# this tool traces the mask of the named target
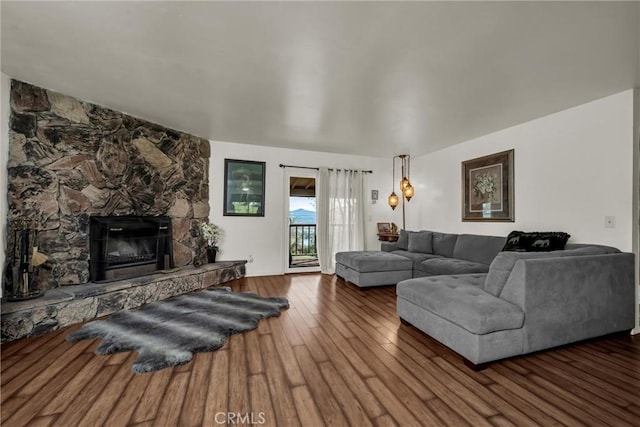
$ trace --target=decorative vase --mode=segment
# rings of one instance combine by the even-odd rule
[[[216,259],[217,251],[215,248],[211,247],[207,247],[206,250],[207,259],[208,263],[215,263]]]

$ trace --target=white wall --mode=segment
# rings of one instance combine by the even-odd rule
[[[366,249],[377,250],[381,247],[376,235],[376,223],[394,221],[397,225],[402,221],[397,208],[395,213],[387,205],[386,198],[391,191],[391,159],[336,154],[213,141],[211,145],[211,154],[209,180],[210,208],[210,221],[222,227],[223,237],[219,259],[225,260],[254,258],[254,262],[247,264],[247,276],[284,274],[285,262],[288,258],[285,236],[285,218],[289,217],[285,209],[286,202],[286,194],[285,170],[279,164],[315,167],[324,166],[338,168],[373,170],[366,178],[366,194],[367,202],[365,211],[366,229],[365,227]],[[243,217],[223,216],[223,202],[224,162],[225,158],[266,162],[265,217]],[[371,204],[370,195],[372,189],[379,189],[379,201],[375,204]]]
[[[8,139],[9,131],[9,127],[10,101],[9,97],[10,93],[10,78],[3,73],[0,73],[0,100],[1,104],[0,113],[0,189],[3,189],[0,199],[0,272],[4,273],[6,237],[7,199],[7,167],[9,143]],[[3,291],[3,286],[0,286],[0,297]]]
[[[572,235],[571,242],[586,242],[613,245],[624,251],[632,251],[633,210],[633,89],[478,138],[414,159],[412,167],[412,180],[416,186],[415,209],[409,210],[411,228],[430,229],[449,232],[495,235],[505,235],[514,230],[537,231],[565,231]],[[461,222],[461,162],[466,160],[514,148],[515,223],[501,223]],[[604,216],[615,216],[616,228],[604,228]]]
[[[448,232],[499,235],[505,235],[515,229],[565,231],[572,235],[571,242],[587,242],[613,245],[625,251],[632,251],[633,211],[633,91],[629,90],[485,136],[427,155],[412,158],[411,179],[416,189],[416,196],[407,206],[407,229],[430,229]],[[380,198],[376,204],[367,203],[366,249],[374,250],[380,248],[376,236],[376,223],[391,221],[401,225],[401,209],[392,212],[385,201],[391,190],[391,159],[344,155],[212,141],[210,169],[210,220],[224,228],[225,236],[221,246],[220,259],[248,259],[251,255],[255,261],[247,266],[247,275],[283,274],[286,254],[285,238],[285,174],[279,163],[307,166],[371,169],[375,172],[367,177],[367,198],[371,189],[378,189]],[[501,223],[461,222],[461,161],[515,148],[515,222]],[[226,217],[222,216],[224,158],[267,161],[265,217]],[[616,228],[604,228],[604,216],[615,216]]]

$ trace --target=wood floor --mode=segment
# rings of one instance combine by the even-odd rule
[[[336,425],[367,426],[484,426],[583,425],[640,426],[640,339],[624,336],[588,342],[494,364],[480,373],[469,370],[456,355],[411,327],[401,326],[395,312],[395,288],[380,288],[362,291],[330,276],[316,274],[250,278],[234,283],[233,290],[250,290],[263,295],[287,295],[292,306],[279,317],[262,321],[256,330],[232,337],[220,351],[197,354],[189,364],[148,374],[132,374],[130,368],[135,353],[100,356],[92,354],[98,341],[66,342],[64,338],[75,326],[43,336],[1,346],[1,421],[3,426],[205,426],[233,425],[306,426]]]

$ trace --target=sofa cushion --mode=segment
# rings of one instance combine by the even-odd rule
[[[421,231],[417,232],[410,232],[408,236],[408,251],[413,252],[432,254],[433,253],[432,238],[432,232],[428,231]]]
[[[568,249],[548,252],[521,252],[505,251],[498,254],[490,266],[483,289],[495,296],[499,296],[503,289],[516,262],[521,259],[525,259],[555,257],[559,257],[616,253],[621,252],[616,248],[600,245],[569,245]]]
[[[485,274],[472,274],[432,277],[426,277],[401,281],[397,284],[396,291],[399,298],[403,298],[420,307],[445,319],[474,334],[480,335],[498,331],[522,328],[524,320],[524,312],[514,304],[496,297],[482,290],[481,286],[485,278]]]
[[[489,271],[489,265],[471,261],[442,257],[441,257],[424,260],[420,265],[418,269],[430,275],[445,275],[458,274],[481,273],[485,273]]]
[[[350,251],[348,252],[338,252],[335,256],[336,263],[342,264],[359,272],[376,272],[385,271],[412,270],[412,261],[405,257],[391,253],[376,251]]]
[[[456,242],[453,254],[453,258],[461,259],[489,265],[504,246],[506,241],[505,237],[460,234]]]
[[[407,250],[408,250],[409,235],[409,231],[403,229],[399,231],[399,236],[397,242],[398,249]]]
[[[502,250],[507,251],[535,252],[560,250],[564,249],[570,235],[563,232],[531,232],[513,231],[507,236],[506,243]]]
[[[458,236],[457,234],[452,234],[436,232],[432,232],[432,237],[433,253],[439,255],[446,257],[453,257],[453,253]]]
[[[391,253],[402,256],[408,258],[412,260],[414,270],[420,268],[422,262],[429,259],[438,258],[442,258],[441,256],[433,254],[428,254],[416,252],[412,252],[400,250],[396,250]]]
[[[396,242],[390,242],[382,241],[381,244],[381,251],[386,252],[392,252],[398,249],[398,245],[396,240]]]

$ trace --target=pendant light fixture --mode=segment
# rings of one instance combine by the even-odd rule
[[[388,204],[394,211],[399,202],[399,198],[393,188],[395,180],[395,165],[398,158],[401,160],[401,171],[400,190],[402,199],[403,221],[403,230],[405,227],[405,214],[404,201],[409,202],[414,195],[414,188],[410,181],[410,156],[406,154],[393,156],[392,179],[392,192],[388,198]]]
[[[395,158],[394,156],[393,162],[393,166],[392,171],[393,169],[392,178],[392,193],[389,195],[388,200],[388,204],[394,211],[398,204],[398,197],[393,188],[394,187],[395,177]]]

